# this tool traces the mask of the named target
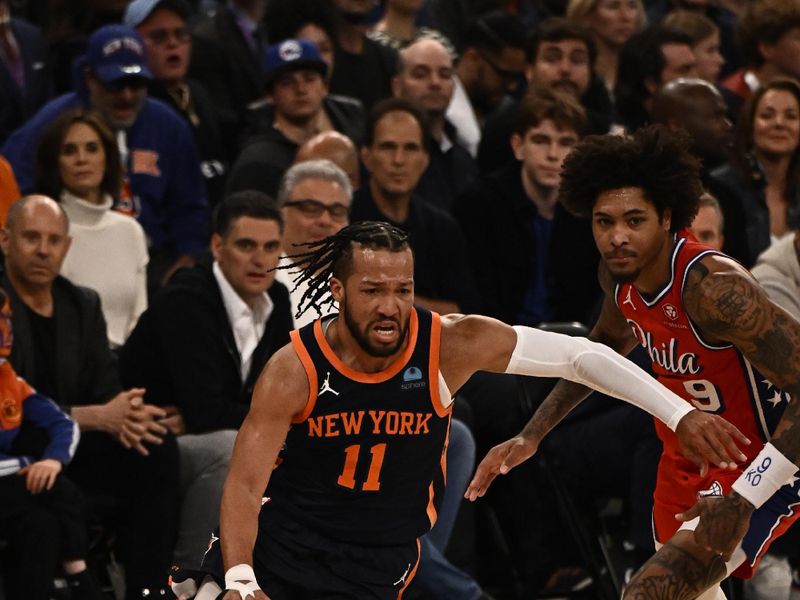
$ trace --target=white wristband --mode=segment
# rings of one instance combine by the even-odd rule
[[[255,598],[255,591],[261,589],[258,584],[252,566],[243,563],[234,566],[228,569],[225,574],[225,582],[226,590],[238,591],[244,600],[251,596]]]
[[[744,471],[734,483],[732,489],[752,504],[755,508],[759,508],[779,489],[793,479],[799,468],[770,443],[767,443],[756,458],[746,467]]]

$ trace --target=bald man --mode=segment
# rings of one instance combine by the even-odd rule
[[[140,598],[167,592],[165,574],[170,566],[178,511],[178,452],[175,439],[159,421],[167,415],[163,409],[143,402],[144,389],[121,390],[115,359],[111,353],[97,293],[75,285],[58,274],[70,244],[68,218],[59,204],[45,196],[26,196],[10,207],[5,228],[0,232],[0,245],[6,260],[0,283],[11,299],[14,339],[10,361],[19,376],[64,408],[80,426],[82,434],[75,458],[64,472],[83,489],[111,495],[119,504],[117,525],[121,543],[126,547],[126,598]]]
[[[417,186],[416,191],[422,198],[450,212],[456,197],[469,188],[477,176],[477,167],[470,154],[456,140],[455,128],[446,119],[445,115],[454,91],[454,68],[452,58],[445,46],[435,39],[422,37],[399,52],[398,71],[392,81],[393,96],[416,102],[427,114],[433,143],[430,149],[430,163]]]
[[[358,157],[355,146],[350,138],[336,131],[326,131],[316,135],[300,146],[295,157],[295,164],[311,160],[328,159],[345,172],[350,181],[353,191],[358,190],[360,183],[360,177]]]
[[[714,168],[727,160],[732,143],[732,125],[727,116],[726,103],[715,87],[706,81],[698,78],[681,78],[670,81],[654,96],[651,113],[654,122],[664,124],[672,128],[682,128],[692,137],[692,152],[703,161],[703,181],[707,180],[707,174]]]

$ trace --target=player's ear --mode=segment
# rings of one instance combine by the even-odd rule
[[[339,279],[335,277],[331,276],[330,281],[330,289],[331,295],[336,302],[340,304],[342,303],[344,296],[344,283]]]
[[[663,212],[662,218],[661,220],[664,230],[670,231],[671,227],[671,222],[672,212],[670,208],[665,208]]]

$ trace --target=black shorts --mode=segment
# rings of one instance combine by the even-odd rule
[[[401,546],[358,546],[327,538],[287,518],[273,518],[268,535],[260,532],[253,552],[254,570],[259,586],[274,600],[343,600],[347,599],[394,600],[400,599],[416,571],[419,559],[419,545],[417,541]],[[219,541],[215,534],[203,561],[203,570],[211,574],[224,589],[224,572]]]

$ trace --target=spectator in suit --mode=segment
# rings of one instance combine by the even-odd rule
[[[192,57],[188,76],[203,84],[210,94],[213,104],[217,109],[224,124],[235,131],[235,139],[240,142],[246,123],[245,116],[249,105],[260,100],[263,95],[264,83],[262,69],[262,59],[265,43],[261,25],[267,0],[232,0],[228,2],[220,2],[217,8],[199,18],[192,28]]]
[[[180,456],[181,521],[174,560],[183,567],[198,568],[209,538],[219,519],[219,503],[236,433],[247,412],[254,383],[270,356],[288,341],[292,320],[287,289],[274,281],[283,230],[283,218],[271,199],[260,192],[246,191],[226,196],[216,211],[211,246],[213,265],[201,264],[178,272],[142,316],[120,354],[120,367],[123,384],[146,388],[149,401],[165,408],[168,416],[161,421],[177,437]]]
[[[52,96],[53,92],[46,40],[38,28],[25,20],[10,16],[8,0],[0,0],[0,145],[4,142],[8,135],[32,115]]]
[[[14,132],[1,150],[13,167],[22,190],[25,194],[32,189],[36,149],[43,130],[65,110],[81,107],[96,109],[115,132],[123,166],[123,185],[116,208],[136,216],[148,236],[149,248],[148,278],[151,290],[156,289],[181,265],[189,264],[207,247],[209,212],[200,167],[190,129],[170,108],[158,101],[147,98],[147,84],[151,76],[145,60],[143,40],[132,28],[122,25],[107,25],[95,31],[90,38],[84,64],[79,70],[83,78],[77,91],[60,96],[47,104],[22,127]]]
[[[452,99],[445,116],[456,127],[459,142],[475,157],[485,121],[489,115],[499,107],[508,94],[519,95],[524,92],[525,78],[525,28],[515,17],[501,11],[495,11],[477,18],[470,26],[465,35],[461,55],[456,67],[455,87]]]
[[[10,296],[15,337],[9,361],[17,373],[42,394],[54,399],[78,424],[83,432],[75,457],[65,472],[88,496],[110,495],[119,506],[113,519],[120,538],[119,555],[125,565],[126,599],[157,597],[166,585],[165,578],[171,559],[178,513],[178,454],[176,440],[159,421],[166,416],[165,410],[144,402],[144,389],[122,389],[109,343],[97,293],[77,286],[57,274],[70,244],[67,217],[58,203],[44,196],[27,196],[11,206],[5,228],[0,233],[0,247],[6,260],[0,284]]]

